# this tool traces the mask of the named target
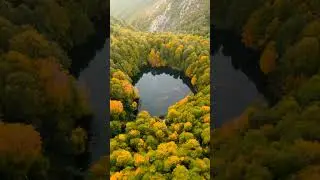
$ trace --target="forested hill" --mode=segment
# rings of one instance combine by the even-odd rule
[[[141,30],[148,31],[165,31],[185,33],[190,33],[203,35],[208,37],[210,29],[210,12],[209,5],[210,1],[206,0],[159,0],[155,1],[145,8],[141,10],[132,24],[137,27]]]
[[[269,89],[278,101],[274,106],[265,107],[265,106],[249,108],[242,116],[212,133],[213,142],[214,166],[214,179],[263,179],[267,180],[278,179],[308,180],[315,179],[320,179],[320,142],[320,104],[320,43],[320,0],[224,0],[226,1],[214,0],[215,8],[211,10],[213,17],[213,23],[216,28],[231,30],[239,35],[246,46],[261,52],[259,61],[261,70],[267,75]]]
[[[110,62],[110,120],[111,133],[110,148],[110,169],[111,179],[129,179],[133,177],[137,179],[209,179],[210,165],[209,155],[210,129],[210,76],[209,39],[205,37],[167,32],[152,33],[139,31],[127,25],[122,21],[112,19],[111,29]],[[139,93],[132,83],[132,79],[145,67],[157,68],[162,67],[169,67],[184,72],[191,80],[192,85],[197,89],[197,94],[190,94],[169,108],[166,116],[162,119],[151,115],[146,111],[139,112],[136,116]],[[91,168],[92,179],[106,179],[106,157]]]
[[[96,32],[95,23],[99,20],[103,21],[107,14],[108,5],[105,0],[79,0],[23,0],[19,1],[13,0],[0,0],[0,179],[28,179],[32,180],[43,179],[75,179],[71,169],[78,169],[81,165],[77,163],[78,155],[82,155],[86,151],[88,123],[90,124],[88,117],[91,113],[84,90],[78,86],[76,80],[68,71],[69,67],[78,59],[71,59],[68,55],[73,48],[86,42]]]

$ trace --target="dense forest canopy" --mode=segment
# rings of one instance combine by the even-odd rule
[[[244,44],[248,47],[261,52],[259,61],[261,70],[268,76],[268,90],[279,100],[274,106],[259,106],[251,107],[240,117],[218,129],[211,134],[214,143],[212,144],[214,179],[263,179],[267,180],[278,179],[319,179],[320,155],[320,148],[319,139],[320,131],[319,124],[320,120],[319,111],[320,77],[319,73],[320,61],[320,15],[320,1],[316,0],[223,0],[213,0],[212,23],[216,28],[230,30],[240,35]]]
[[[110,120],[111,133],[110,148],[110,171],[111,179],[210,179],[210,161],[209,157],[210,125],[210,46],[208,37],[196,35],[183,33],[174,32],[158,32],[154,33],[143,31],[133,24],[129,25],[125,19],[120,20],[111,16],[110,72]],[[195,94],[191,93],[169,108],[166,116],[162,118],[152,116],[146,111],[142,111],[135,115],[138,107],[139,92],[132,84],[132,79],[140,73],[146,67],[156,68],[163,67],[169,67],[181,71],[191,79],[191,83],[196,90]],[[107,156],[91,167],[92,179],[106,178]]]
[[[112,24],[111,29],[110,81],[110,102],[111,122],[110,122],[112,137],[110,142],[111,150],[110,157],[111,179],[121,179],[126,177],[135,176],[136,179],[148,179],[152,178],[173,179],[181,179],[181,175],[184,174],[191,178],[202,178],[209,179],[210,162],[209,157],[210,125],[210,79],[209,40],[203,37],[183,34],[161,33],[153,34],[145,32],[140,32],[131,28],[127,28],[117,24]],[[150,66],[154,68],[166,66],[186,72],[184,73],[192,79],[192,84],[197,90],[197,94],[191,94],[169,108],[168,113],[164,119],[157,117],[152,117],[148,112],[144,111],[135,116],[133,111],[137,110],[137,104],[138,92],[132,85],[132,78],[145,66]],[[98,177],[99,174],[93,166],[92,170]]]
[[[68,169],[76,167],[75,161],[77,156],[86,151],[87,135],[85,124],[90,122],[83,122],[84,117],[91,116],[91,111],[83,88],[78,86],[75,79],[68,71],[71,65],[76,59],[71,59],[68,54],[73,48],[86,42],[95,32],[95,23],[103,20],[107,13],[108,5],[105,0],[70,0],[66,1],[56,0],[0,0],[0,144],[0,179],[73,179],[73,175]]]

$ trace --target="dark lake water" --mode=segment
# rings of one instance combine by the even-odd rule
[[[108,113],[108,87],[109,75],[107,71],[109,67],[108,63],[109,51],[109,40],[106,40],[102,49],[96,50],[96,52],[92,59],[86,68],[79,73],[79,77],[78,79],[79,83],[85,86],[88,92],[89,98],[89,102],[91,106],[94,116],[91,122],[90,132],[92,136],[89,146],[90,151],[91,155],[90,162],[93,162],[99,160],[101,156],[107,155],[109,151],[109,144],[106,143],[106,139],[108,138],[107,123],[110,123],[107,121]]]
[[[79,125],[88,131],[89,142],[87,143],[88,151],[80,155],[75,158],[75,167],[71,170],[74,176],[74,179],[85,179],[87,169],[91,164],[100,159],[100,157],[109,154],[109,146],[108,142],[109,136],[107,123],[108,111],[108,103],[107,98],[109,94],[108,91],[109,76],[108,72],[109,42],[108,35],[109,37],[109,19],[106,14],[102,19],[93,19],[95,27],[96,33],[89,37],[86,42],[73,48],[73,49],[68,52],[69,57],[73,60],[69,71],[78,81],[80,85],[85,87],[89,94],[89,105],[91,106],[93,113],[93,117],[83,117]]]
[[[255,102],[260,101],[264,101],[266,82],[265,78],[259,67],[258,61],[259,59],[259,53],[246,48],[245,48],[240,39],[229,32],[221,31],[214,31],[212,41],[213,46],[211,54],[213,55],[211,58],[212,62],[213,74],[211,75],[212,79],[211,84],[216,88],[213,92],[214,100],[214,116],[215,122],[211,124],[218,127],[224,123],[238,117],[249,106]]]
[[[161,116],[166,114],[169,106],[174,104],[185,97],[187,95],[192,92],[192,87],[187,83],[191,81],[185,77],[179,72],[171,69],[165,68],[159,69],[151,69],[143,71],[135,85],[139,92],[140,97],[139,104],[139,111],[146,110],[152,115],[157,116]]]

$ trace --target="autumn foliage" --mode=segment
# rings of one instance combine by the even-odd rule
[[[110,110],[111,114],[121,114],[119,113],[123,112],[123,106],[121,102],[121,101],[114,100],[110,100]]]
[[[100,19],[106,11],[107,4],[100,0],[96,1],[58,1],[54,0],[38,1],[19,1],[1,0],[0,21],[0,121],[0,179],[62,179],[75,176],[67,169],[75,166],[76,155],[82,154],[86,149],[86,131],[84,127],[78,127],[89,122],[79,122],[92,114],[85,94],[78,86],[74,77],[69,72],[73,60],[78,61],[78,59],[70,59],[70,53],[77,46],[87,41],[95,32],[92,17]]]
[[[158,51],[153,50],[155,49],[151,49],[148,60],[149,64],[150,62],[151,67],[158,67],[163,66],[165,65],[163,61],[162,61],[160,57],[160,52]]]
[[[21,160],[29,158],[33,158],[41,155],[41,138],[39,133],[35,131],[33,127],[29,125],[15,124],[7,124],[1,123],[0,126],[0,143],[1,141],[0,149],[0,153],[2,156],[9,155],[9,154],[14,155],[17,160]]]
[[[31,125],[18,124],[12,123],[13,124],[5,123],[0,123],[0,173],[3,178],[12,178],[17,179],[32,173],[32,168],[38,166],[38,163],[41,163],[42,155],[42,143],[40,135]],[[42,164],[43,168],[39,169],[39,172],[47,168],[46,164]],[[20,173],[16,173],[18,169]]]
[[[210,76],[209,39],[205,37],[187,34],[161,33],[152,33],[143,32],[127,27],[114,21],[111,26],[112,34],[111,38],[110,71],[110,84],[111,88],[110,99],[111,122],[110,123],[111,130],[110,149],[110,169],[111,179],[129,179],[133,177],[137,179],[179,179],[189,177],[192,179],[209,179],[210,163],[209,156],[210,126]],[[132,88],[132,79],[146,66],[156,68],[161,66],[165,66],[173,68],[183,72],[192,79],[193,86],[198,90],[196,94],[191,93],[180,101],[168,108],[168,114],[162,119],[152,116],[147,111],[142,111],[135,115],[134,111],[137,107],[137,103],[135,100],[138,96],[138,92]],[[92,171],[93,175],[96,166],[92,166]],[[118,112],[118,116],[114,115]]]
[[[216,25],[236,32],[241,35],[244,45],[260,52],[259,65],[267,80],[266,97],[272,99],[273,104],[258,103],[249,108],[238,118],[212,131],[213,143],[211,147],[214,155],[214,179],[303,179],[319,179],[319,155],[320,151],[319,138],[320,109],[319,105],[320,97],[320,79],[319,75],[320,61],[320,47],[319,43],[320,25],[319,13],[320,9],[320,1],[314,0],[284,0],[266,1],[244,0],[240,2],[236,0],[224,1],[215,0],[214,16]]]
[[[275,69],[277,57],[278,56],[276,51],[275,42],[270,42],[265,49],[262,55],[261,54],[260,64],[261,70],[266,74],[267,74]]]

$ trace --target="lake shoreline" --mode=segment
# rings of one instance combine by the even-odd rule
[[[96,19],[92,20],[94,22],[95,30],[96,32],[89,37],[86,42],[75,47],[68,51],[68,55],[72,61],[71,67],[69,69],[70,74],[78,81],[79,81],[80,72],[84,71],[89,65],[89,64],[93,59],[98,51],[104,48],[104,45],[109,35],[108,22],[108,18],[104,18],[100,19]],[[86,150],[82,154],[75,156],[75,168],[76,175],[75,173],[75,178],[84,178],[86,175],[89,168],[92,163],[91,160],[92,153],[89,148],[95,131],[92,130],[92,122],[94,119],[95,115],[93,112],[90,116],[84,117],[78,120],[76,126],[80,126],[80,127],[85,129],[87,133],[88,138],[86,144]],[[91,105],[89,101],[90,107],[92,110],[92,105]]]
[[[153,116],[161,117],[165,117],[168,112],[168,108],[190,93],[196,94],[196,90],[191,83],[191,79],[186,76],[184,72],[177,69],[166,66],[161,67],[157,67],[143,66],[138,74],[132,78],[133,84],[138,90],[140,98],[138,106],[138,111],[146,110]]]
[[[216,111],[216,118],[214,123],[214,128],[220,127],[224,124],[241,115],[245,109],[253,104],[257,101],[260,101],[262,96],[263,101],[267,101],[267,104],[272,104],[272,97],[268,91],[268,81],[267,77],[260,69],[259,60],[260,62],[260,52],[246,47],[241,41],[241,37],[229,30],[214,29],[212,30],[211,53],[213,64],[216,69],[213,73],[211,85],[216,87],[213,93],[213,97],[218,105],[215,107]]]

